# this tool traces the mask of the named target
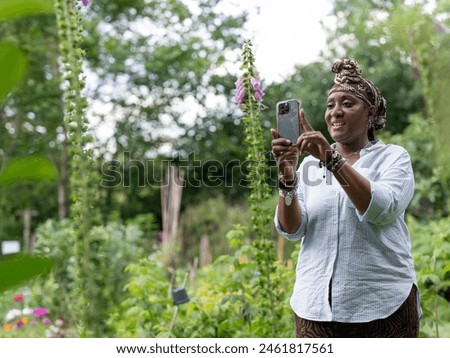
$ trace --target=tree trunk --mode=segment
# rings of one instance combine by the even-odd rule
[[[200,266],[203,267],[210,265],[212,262],[212,258],[209,241],[209,236],[205,234],[200,237]]]
[[[162,249],[164,250],[170,248],[177,234],[179,219],[179,215],[182,193],[184,172],[179,170],[174,166],[169,166],[166,171],[165,179],[161,188],[162,222]]]

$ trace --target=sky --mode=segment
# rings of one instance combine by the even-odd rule
[[[253,43],[253,48],[256,61],[256,66],[263,79],[269,82],[282,80],[291,72],[296,64],[307,64],[317,59],[321,50],[326,46],[326,36],[321,24],[322,20],[328,23],[332,19],[328,16],[332,9],[332,0],[241,0],[237,6],[241,9],[247,9],[251,16],[246,28]]]

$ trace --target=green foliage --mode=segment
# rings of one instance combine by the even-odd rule
[[[432,13],[424,11],[423,6],[402,6],[392,13],[389,24],[391,41],[410,55],[413,69],[423,84],[423,93],[426,105],[425,111],[430,121],[434,137],[435,150],[434,154],[440,163],[446,162],[450,159],[447,148],[447,141],[450,134],[450,127],[447,120],[448,100],[450,93],[450,80],[448,76],[450,69],[450,34],[447,27],[449,23],[447,15],[448,11],[444,6],[445,2],[441,2],[434,8]],[[447,166],[440,166],[440,176],[446,180],[450,180],[450,171]],[[404,31],[396,31],[401,27]],[[443,18],[444,23],[439,21]]]
[[[157,253],[146,259],[142,259],[136,263],[128,266],[126,272],[130,274],[130,281],[124,286],[129,296],[121,304],[119,309],[112,315],[108,322],[114,328],[115,336],[120,337],[156,337],[160,332],[164,331],[168,328],[174,309],[171,300],[171,293],[169,289],[169,277],[160,257],[161,253]]]
[[[429,121],[420,114],[410,115],[410,125],[406,128],[402,134],[391,135],[388,133],[383,133],[381,137],[388,143],[392,143],[400,145],[407,149],[410,154],[415,175],[415,192],[411,203],[408,209],[409,213],[421,221],[426,222],[435,218],[444,217],[450,215],[448,203],[450,195],[448,188],[450,182],[444,179],[440,174],[440,167],[444,164],[439,162],[435,154],[436,146],[434,134]]]
[[[7,290],[24,283],[37,276],[49,273],[53,265],[52,260],[48,258],[28,255],[13,255],[15,256],[0,259],[0,292]],[[10,274],[14,272],[14,275]]]
[[[10,20],[15,18],[33,15],[45,13],[50,13],[54,10],[50,1],[44,0],[3,0],[0,4],[0,21]]]
[[[37,212],[30,225],[31,232],[43,221],[50,217],[55,217],[58,208],[57,195],[57,188],[60,181],[64,180],[63,176],[54,173],[60,168],[61,149],[60,145],[62,117],[60,100],[61,96],[57,71],[57,61],[55,52],[56,32],[54,26],[54,14],[16,18],[0,24],[0,36],[1,40],[17,48],[27,61],[26,72],[10,94],[0,101],[0,114],[2,130],[0,132],[0,165],[2,169],[11,164],[24,164],[20,176],[37,177],[41,171],[47,177],[51,176],[53,180],[28,180],[0,187],[0,211],[3,219],[0,225],[0,240],[22,240],[23,232],[23,223],[20,217],[16,217],[16,212],[29,208]],[[8,71],[8,76],[15,72],[2,66],[0,71]],[[51,1],[45,1],[45,6],[52,6]],[[22,61],[16,59],[14,65],[20,65]],[[19,8],[23,1],[14,1]],[[32,160],[35,155],[36,160],[33,165]],[[17,14],[22,11],[17,8]],[[42,158],[41,163],[36,158]]]
[[[209,198],[196,205],[187,207],[183,212],[180,223],[181,250],[183,253],[182,263],[192,262],[194,258],[199,256],[199,244],[201,235],[207,235],[209,240],[213,260],[221,255],[230,254],[230,248],[226,239],[224,240],[228,231],[232,229],[235,224],[247,225],[250,220],[250,215],[245,205],[240,205],[234,204],[221,195],[216,195],[218,196]]]
[[[292,266],[286,266],[277,261],[274,265],[275,269],[271,274],[280,278],[280,284],[274,288],[279,299],[275,307],[279,317],[276,334],[273,333],[272,318],[267,309],[266,298],[258,287],[260,273],[256,261],[251,258],[255,256],[255,248],[251,245],[244,245],[243,241],[248,234],[243,226],[239,226],[229,234],[230,245],[235,249],[234,254],[221,256],[211,265],[203,268],[197,272],[196,279],[188,284],[187,291],[190,297],[190,301],[178,307],[173,305],[171,291],[173,287],[169,272],[161,263],[160,252],[129,266],[127,270],[131,275],[130,282],[126,285],[127,297],[110,319],[109,323],[114,329],[114,337],[182,337],[186,338],[231,337],[294,337],[293,315],[288,303],[292,288],[294,277]],[[182,276],[185,272],[177,272],[177,276]]]
[[[54,266],[51,275],[48,279],[39,281],[35,288],[35,295],[40,298],[43,304],[60,317],[69,322],[76,322],[75,308],[73,300],[76,289],[76,266],[74,260],[74,241],[73,228],[69,220],[60,221],[48,220],[37,228],[36,233],[37,241],[35,251],[36,253],[46,255],[50,257],[54,260]],[[56,295],[45,293],[58,292]]]
[[[6,165],[0,175],[0,185],[14,184],[20,181],[37,180],[55,180],[58,174],[54,166],[47,158],[40,155],[31,155],[33,156],[24,157],[12,160]]]
[[[0,134],[2,143],[2,162],[15,157],[37,152],[47,156],[55,163],[59,162],[62,130],[62,115],[61,94],[56,51],[57,46],[56,33],[54,25],[54,16],[47,15],[45,16],[22,18],[6,23],[0,23],[0,31],[2,40],[15,46],[27,59],[27,73],[14,90],[2,103],[0,111],[4,128]]]
[[[122,299],[122,290],[128,277],[124,270],[127,265],[144,255],[143,249],[147,240],[137,226],[131,224],[127,225],[113,222],[105,226],[94,226],[88,234],[88,239],[95,254],[86,267],[89,272],[89,280],[84,283],[89,291],[90,304],[97,310],[91,310],[86,325],[98,337],[108,336],[106,320],[112,310]],[[73,233],[74,227],[73,223],[67,220],[62,222],[48,221],[37,229],[38,238],[36,252],[45,254],[54,260],[55,263],[51,278],[40,281],[34,288],[34,294],[48,307],[60,317],[74,324],[78,323],[79,272],[77,258],[76,238]]]
[[[26,72],[27,64],[27,60],[25,55],[16,47],[8,43],[0,43],[0,75],[3,80],[0,85],[0,99],[1,101],[17,84],[20,80],[22,80]]]
[[[25,282],[36,276],[48,273],[52,266],[52,260],[43,257],[20,255],[4,258],[0,261],[1,271],[4,276],[1,279],[0,292]],[[0,43],[0,75],[3,79],[0,88],[0,102],[10,92],[15,88],[19,81],[23,78],[26,71],[27,59],[17,47],[8,43]],[[35,158],[18,159],[10,163],[2,172],[0,176],[0,180],[1,184],[10,184],[17,183],[26,179],[54,179],[55,175],[53,169],[44,158]],[[49,6],[39,1],[27,1],[15,2],[7,0],[0,5],[0,21],[22,16],[33,15],[43,11],[49,11]],[[40,165],[36,165],[36,161],[43,165],[46,170],[40,171]],[[37,170],[37,174],[32,172]],[[11,276],[12,271],[15,275]]]
[[[158,229],[155,217],[152,213],[142,213],[134,217],[127,220],[125,224],[135,226],[143,233],[143,236],[149,240],[153,237],[155,237]]]
[[[19,215],[22,213],[24,208],[32,208],[35,215],[46,215],[46,209],[52,208],[51,200],[47,200],[43,208],[43,198],[51,197],[52,193],[49,188],[54,189],[58,174],[53,164],[47,157],[37,154],[30,155],[11,159],[5,163],[4,169],[0,172],[0,192],[2,193],[0,201],[0,208],[4,212],[3,219],[0,226],[0,238],[3,239],[22,241],[23,233],[23,225]],[[23,246],[27,251],[29,248],[23,242]]]
[[[450,299],[450,222],[447,218],[433,221],[424,224],[410,217],[408,221],[408,226],[411,232],[413,243],[413,250],[416,270],[418,275],[418,282],[421,295],[423,314],[421,325],[421,336],[426,337],[450,337],[450,307],[449,303]]]

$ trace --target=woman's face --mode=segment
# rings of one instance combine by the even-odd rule
[[[331,136],[335,141],[343,144],[352,145],[364,144],[367,140],[367,123],[369,114],[374,107],[370,107],[362,100],[348,92],[334,92],[327,97],[327,105],[325,113],[325,120],[327,124],[328,130]]]

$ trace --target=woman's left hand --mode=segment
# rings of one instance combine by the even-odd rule
[[[316,158],[325,162],[327,161],[327,154],[330,155],[333,149],[332,148],[323,134],[319,131],[315,131],[307,120],[305,115],[303,109],[301,109],[299,114],[302,133],[298,139],[296,145],[301,155],[305,152],[307,152]]]

